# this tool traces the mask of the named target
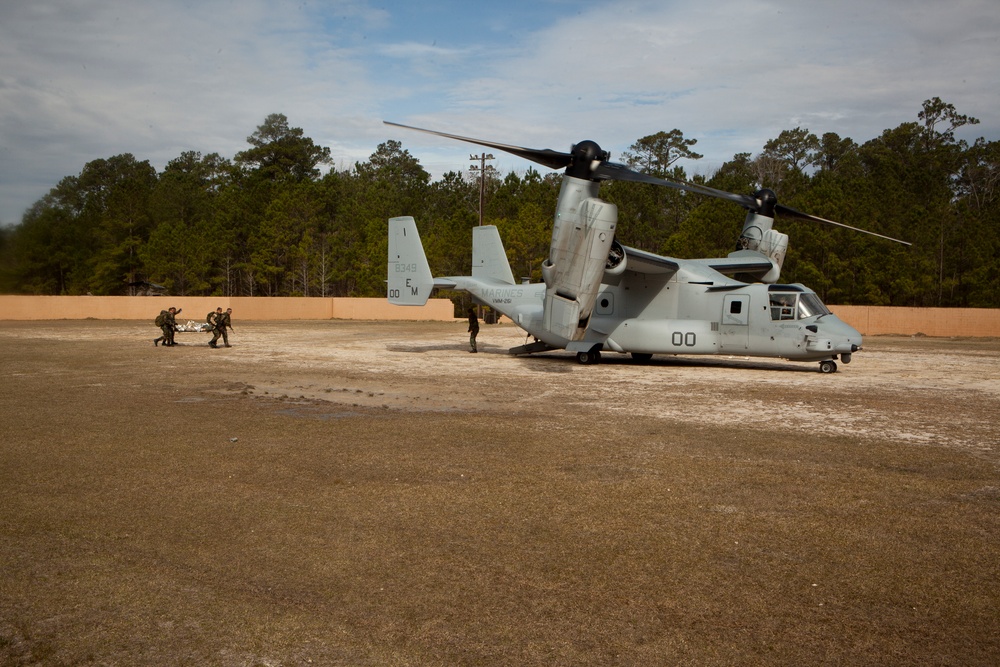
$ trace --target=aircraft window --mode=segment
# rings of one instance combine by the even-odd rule
[[[730,314],[740,314],[742,311],[742,301],[734,300],[730,302]]]
[[[798,307],[799,318],[804,318],[830,314],[829,310],[822,302],[816,294],[812,293],[805,293],[800,296]]]
[[[770,293],[770,304],[772,320],[795,320],[796,294]]]

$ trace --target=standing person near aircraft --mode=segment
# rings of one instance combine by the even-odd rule
[[[470,339],[471,353],[477,353],[477,343],[476,339],[479,331],[479,324],[476,312],[474,307],[470,307],[468,310],[468,314]]]
[[[214,335],[209,344],[211,348],[217,348],[217,341],[221,336],[224,342],[224,347],[232,347],[228,342],[228,336],[227,329],[232,330],[231,319],[232,308],[228,308],[224,313],[220,307],[216,310],[216,315],[214,319]]]

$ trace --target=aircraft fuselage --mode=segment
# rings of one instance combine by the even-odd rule
[[[625,271],[613,284],[601,283],[587,330],[582,340],[572,340],[556,335],[544,326],[543,309],[546,287],[543,283],[516,285],[490,285],[470,278],[452,277],[458,288],[468,290],[477,301],[507,316],[525,331],[552,347],[591,352],[610,351],[640,355],[661,354],[719,354],[783,358],[803,361],[848,360],[862,345],[861,333],[831,314],[813,291],[801,285],[741,283],[704,267],[695,267],[697,282],[684,282],[686,270],[682,269],[670,277]]]

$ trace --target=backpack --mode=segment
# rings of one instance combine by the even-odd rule
[[[210,311],[206,317],[206,323],[212,325],[214,325],[215,321],[216,313],[215,311]]]
[[[161,311],[159,315],[155,318],[154,323],[158,327],[162,327],[166,321],[167,311]]]

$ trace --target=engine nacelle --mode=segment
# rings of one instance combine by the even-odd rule
[[[765,283],[774,283],[778,281],[788,245],[788,236],[771,228],[764,235],[757,250],[769,258],[775,267],[761,278],[761,281]]]
[[[788,245],[788,236],[773,229],[773,218],[756,213],[751,211],[747,216],[742,232],[737,244],[737,251],[751,250],[764,256],[772,262],[773,268],[760,278],[761,282],[768,283],[774,283],[778,281]]]
[[[589,321],[612,248],[617,221],[617,207],[596,197],[596,185],[590,182],[567,177],[564,181],[554,226],[549,258],[543,263],[542,273],[546,286],[543,326],[553,333],[568,340],[582,339]]]

